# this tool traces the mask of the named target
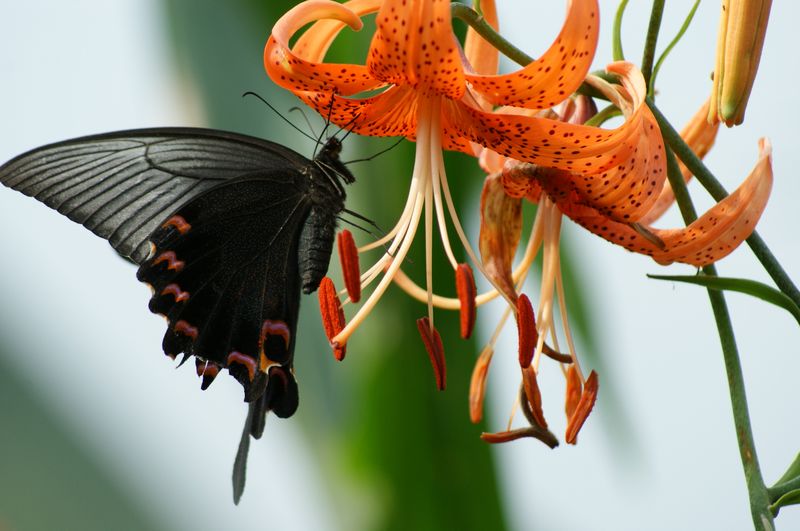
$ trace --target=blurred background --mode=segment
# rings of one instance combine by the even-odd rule
[[[692,274],[687,266],[664,267],[608,244],[566,221],[563,231],[572,324],[578,328],[578,352],[601,376],[597,410],[582,430],[579,445],[550,450],[532,439],[492,448],[478,440],[481,431],[503,429],[517,391],[516,331],[509,326],[490,370],[487,426],[472,426],[467,416],[467,388],[473,361],[496,324],[502,306],[486,306],[479,315],[479,332],[472,342],[458,340],[456,315],[436,314],[448,357],[448,390],[439,394],[413,321],[426,310],[393,288],[349,344],[347,360],[335,363],[321,332],[315,296],[304,298],[296,357],[302,407],[291,421],[269,418],[264,438],[252,444],[247,489],[238,508],[231,501],[230,469],[246,412],[239,385],[226,376],[202,393],[191,363],[179,370],[159,351],[164,322],[147,311],[148,289],[134,279],[135,269],[116,256],[107,243],[23,195],[0,189],[0,531],[66,529],[238,529],[360,530],[387,529],[749,529],[750,519],[719,344],[706,294],[700,288],[648,280],[645,273]],[[272,24],[293,2],[264,1],[8,0],[0,3],[0,162],[42,144],[87,134],[130,128],[175,125],[209,126],[261,136],[310,155],[314,146],[260,103],[240,96],[253,89],[285,113],[296,101],[273,86],[261,67],[261,53]],[[743,127],[722,131],[707,164],[731,191],[755,164],[758,137],[768,135],[774,143],[775,186],[759,230],[787,271],[800,282],[800,255],[794,218],[800,186],[796,95],[797,57],[790,55],[800,4],[785,2],[774,5],[761,66]],[[786,312],[734,293],[729,300],[743,361],[757,447],[767,483],[778,479],[800,448],[795,396],[800,357],[797,325]],[[659,106],[679,129],[709,94],[719,2],[707,2],[659,75]],[[411,170],[413,145],[407,143],[355,169],[358,181],[349,190],[348,206],[390,228],[401,207]],[[535,56],[546,50],[561,26],[564,2],[500,2],[503,34]],[[471,159],[450,156],[447,170],[475,242],[481,174]],[[639,63],[650,3],[632,2],[624,22],[625,56]],[[563,440],[563,381],[557,370],[545,370],[541,382],[546,414]],[[768,280],[747,248],[720,262],[720,274]],[[347,32],[332,53],[338,60],[363,61],[368,37]],[[601,1],[602,31],[595,69],[610,61],[610,28],[616,2]],[[692,2],[680,0],[667,5],[661,48],[678,29]],[[349,138],[344,159],[365,157],[388,146],[392,140]],[[788,507],[777,520],[778,529],[800,528],[800,511]],[[453,294],[451,274],[440,265],[437,291]],[[702,188],[691,186],[700,210],[712,205]],[[418,250],[408,272],[419,275],[423,260]],[[677,213],[669,213],[662,226],[679,225]],[[308,127],[299,114],[289,116],[301,128]],[[323,121],[312,114],[310,122],[318,131]],[[526,290],[539,294],[535,278]]]

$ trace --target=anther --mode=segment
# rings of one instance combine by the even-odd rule
[[[491,345],[487,345],[482,352],[477,361],[473,370],[471,379],[469,395],[469,404],[470,418],[473,423],[478,423],[482,418],[483,405],[484,399],[489,365],[493,356],[494,351]]]
[[[545,430],[548,426],[543,413],[541,395],[536,376],[536,372],[532,366],[528,366],[522,370],[524,394],[521,399],[527,401],[530,407],[531,420]]]
[[[538,439],[552,449],[558,446],[558,439],[549,431],[536,426],[529,426],[527,427],[502,432],[492,433],[482,433],[480,437],[486,442],[494,444],[509,442],[525,437],[532,437]]]
[[[349,297],[352,302],[359,302],[361,295],[360,269],[358,253],[353,237],[350,231],[346,230],[342,230],[337,237],[338,252],[341,264],[344,282]]]
[[[431,325],[428,317],[424,317],[417,320],[417,325],[422,339],[431,361],[434,371],[437,387],[440,390],[444,390],[446,382],[446,366],[442,342],[439,333]]]
[[[476,316],[476,287],[474,277],[472,270],[468,264],[462,262],[456,269],[456,289],[460,305],[460,329],[462,338],[467,339],[471,336],[474,327]]]
[[[566,388],[565,411],[568,421],[572,416],[577,406],[582,394],[582,386],[579,375],[575,366],[571,365],[567,370],[566,377]]]
[[[519,362],[520,366],[524,369],[530,366],[538,340],[538,334],[533,309],[529,299],[525,294],[520,294],[517,300],[517,320],[518,332]]]
[[[324,277],[320,283],[318,291],[318,295],[323,326],[328,339],[332,340],[335,336],[341,332],[345,325],[344,313],[333,282],[329,277]],[[346,350],[345,345],[337,343],[331,343],[334,351],[335,358],[339,361],[344,360]]]
[[[567,424],[565,439],[568,444],[576,444],[578,434],[593,408],[597,397],[598,387],[598,378],[596,372],[592,371],[585,382],[583,390],[577,405]]]

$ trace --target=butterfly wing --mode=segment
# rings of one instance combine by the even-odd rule
[[[176,208],[224,181],[259,171],[275,171],[288,168],[299,170],[309,164],[308,159],[283,146],[252,137],[208,129],[184,128],[160,128],[124,131],[85,137],[40,147],[19,156],[0,167],[0,183],[35,198],[106,239],[119,254],[140,264],[149,254],[148,237]]]

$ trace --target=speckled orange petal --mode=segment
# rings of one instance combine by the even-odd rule
[[[707,118],[708,117],[710,99],[705,102],[680,133],[681,137],[700,159],[704,158],[714,144],[719,127],[719,122],[709,123]],[[675,200],[674,194],[670,185],[669,181],[664,181],[664,186],[657,200],[648,212],[639,222],[645,224],[650,224],[656,221],[668,210]],[[685,182],[689,182],[692,176],[691,171],[679,160],[679,165]]]
[[[772,186],[771,145],[767,139],[760,139],[759,144],[759,160],[744,182],[732,193],[687,227],[683,229],[659,230],[652,228],[652,232],[666,243],[666,252],[654,254],[654,259],[660,263],[682,262],[698,266],[708,265],[726,256],[751,235],[766,205]]]
[[[294,7],[281,17],[274,26],[264,50],[264,65],[268,74],[276,84],[293,91],[326,91],[344,95],[350,95],[380,87],[383,83],[371,76],[368,69],[361,65],[326,63],[318,62],[326,50],[333,31],[323,26],[325,33],[316,39],[309,35],[302,48],[311,60],[295,53],[289,47],[289,41],[294,34],[308,23],[324,19],[334,19],[339,31],[346,24],[355,30],[361,29],[362,23],[358,13],[344,5],[328,0],[307,0]],[[356,2],[356,7],[363,10],[373,7],[369,2]]]
[[[331,103],[332,94],[323,92],[295,92],[300,99],[323,116],[330,116],[331,122],[361,135],[374,136],[404,136],[414,141],[416,134],[418,96],[412,87],[390,87],[379,95],[362,99],[338,97]]]
[[[511,105],[539,109],[549,108],[562,101],[576,90],[583,81],[591,65],[597,42],[599,26],[599,8],[596,0],[572,0],[568,3],[566,18],[560,34],[552,45],[540,58],[514,73],[496,76],[466,75],[474,90],[496,105]]]
[[[479,249],[485,273],[496,287],[501,290],[510,301],[515,301],[517,297],[516,290],[512,274],[513,262],[521,236],[522,222],[522,209],[521,200],[506,195],[498,175],[494,174],[486,177],[481,195],[480,216]]]
[[[760,152],[757,164],[739,188],[686,228],[663,230],[647,227],[643,228],[652,235],[652,239],[646,237],[627,224],[614,221],[588,206],[580,204],[578,196],[574,192],[557,195],[554,200],[561,211],[583,227],[607,240],[638,253],[648,255],[661,264],[680,262],[700,267],[714,262],[728,255],[751,234],[766,204],[772,186],[771,147],[768,141],[762,139],[759,144]],[[660,241],[663,245],[659,246],[653,240]]]
[[[347,25],[343,21],[331,19],[317,21],[305,32],[298,38],[291,51],[297,56],[307,61],[314,62],[322,62],[330,46],[339,33]],[[359,17],[379,11],[381,0],[351,0],[341,4]]]
[[[450,7],[450,0],[426,0],[422,1],[394,0],[384,0],[376,19],[376,28],[368,55],[367,66],[374,77],[388,83],[400,86],[408,85],[425,94],[438,95],[458,100],[465,94],[466,87],[458,43],[452,31]]]
[[[499,60],[499,51],[470,27],[467,31],[464,46],[464,53],[473,71],[478,74],[487,75],[493,75],[497,73]],[[480,0],[479,4],[482,16],[487,23],[498,32],[499,26],[496,8],[494,0]],[[476,0],[473,4],[479,3]]]

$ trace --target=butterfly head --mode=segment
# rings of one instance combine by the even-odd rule
[[[314,162],[327,174],[336,179],[339,183],[346,184],[350,184],[354,182],[355,178],[339,157],[342,149],[342,141],[334,136],[333,136],[326,140],[319,152],[314,158]]]

